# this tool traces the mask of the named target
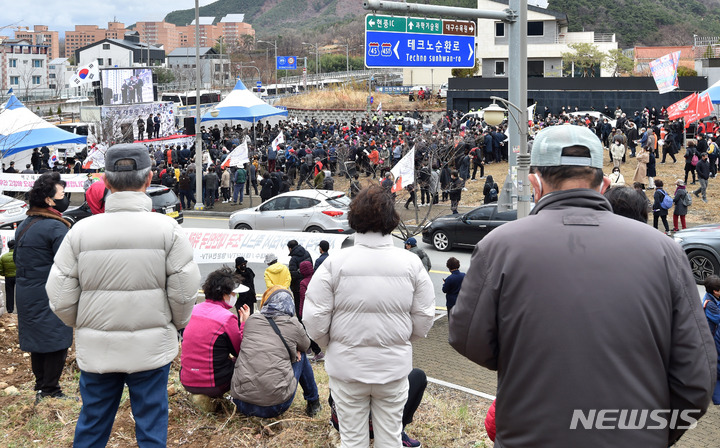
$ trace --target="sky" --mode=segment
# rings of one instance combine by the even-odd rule
[[[26,26],[32,29],[34,25],[47,25],[50,30],[59,31],[62,38],[65,31],[74,30],[75,25],[97,25],[101,28],[106,28],[108,22],[115,20],[123,23],[127,26],[140,21],[161,21],[169,12],[180,9],[194,8],[194,0],[124,0],[120,1],[96,0],[0,0],[0,34],[12,36],[15,26]],[[216,0],[199,0],[199,5],[203,6],[211,3]]]

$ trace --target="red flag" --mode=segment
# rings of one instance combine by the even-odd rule
[[[697,93],[694,93],[671,105],[667,108],[668,118],[671,120],[678,119],[690,114],[694,113],[694,107],[696,103]]]
[[[685,122],[686,120],[685,128],[689,127],[690,123],[711,115],[713,112],[713,107],[711,99],[709,93],[705,92],[696,96],[696,102],[694,108],[693,113],[685,115]]]
[[[391,192],[394,193],[402,190],[402,176],[398,176],[396,180],[391,189]]]

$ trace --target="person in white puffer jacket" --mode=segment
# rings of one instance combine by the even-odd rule
[[[380,186],[374,185],[363,189],[351,203],[348,218],[350,226],[357,231],[354,246],[334,252],[324,261],[308,285],[302,318],[310,338],[327,347],[325,366],[338,415],[342,447],[369,447],[368,414],[372,413],[375,446],[401,446],[402,414],[408,393],[408,375],[412,369],[412,341],[426,336],[433,323],[435,300],[434,287],[421,261],[415,254],[394,246],[391,233],[400,221],[391,194]]]
[[[136,426],[136,439],[140,447],[165,447],[167,440],[168,410],[167,384],[170,364],[178,353],[178,331],[189,322],[200,282],[199,270],[193,259],[192,247],[182,229],[173,218],[152,212],[151,199],[144,193],[152,178],[148,149],[142,144],[115,145],[106,152],[105,183],[111,193],[106,199],[105,212],[80,221],[68,232],[55,257],[46,286],[51,309],[66,325],[76,328],[76,357],[80,371],[80,390],[83,406],[77,423],[73,447],[106,446],[124,387],[127,383]]]

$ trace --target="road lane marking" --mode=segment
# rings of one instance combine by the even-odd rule
[[[427,381],[446,387],[454,389],[473,395],[487,399],[492,401],[496,399],[496,397],[492,395],[477,391],[469,388],[430,377],[427,377]]]

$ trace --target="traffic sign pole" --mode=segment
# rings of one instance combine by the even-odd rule
[[[508,93],[511,99],[508,104],[514,106],[515,111],[507,110],[512,117],[509,123],[509,144],[511,156],[509,177],[511,177],[512,169],[517,167],[519,193],[517,197],[518,219],[527,216],[530,206],[530,193],[528,175],[530,158],[528,153],[527,138],[528,119],[527,114],[527,0],[509,0],[508,9],[501,11],[491,11],[468,8],[429,5],[380,0],[365,0],[363,6],[365,10],[412,14],[469,19],[475,20],[481,18],[499,20],[509,24],[509,49],[508,68],[512,68],[508,81]],[[366,17],[366,35],[372,31]],[[391,24],[393,28],[402,26],[402,20]],[[370,48],[366,39],[366,56]],[[407,32],[407,20],[405,20],[405,32]],[[517,146],[519,154],[514,154]],[[447,30],[443,25],[443,32]]]

